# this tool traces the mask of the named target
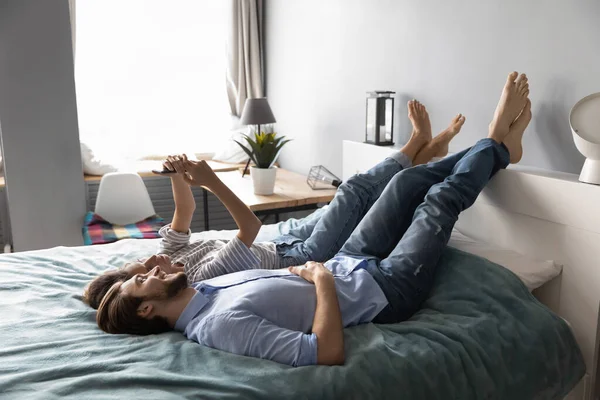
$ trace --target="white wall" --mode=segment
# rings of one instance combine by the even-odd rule
[[[39,1],[35,0],[3,0],[0,4],[0,125],[8,199],[8,208],[12,233],[12,239],[15,250],[29,250],[62,245],[79,245],[83,243],[81,230],[85,209],[85,191],[79,145],[68,0]]]
[[[600,90],[600,0],[452,0],[409,1],[405,0],[271,0],[266,3],[267,94],[277,120],[277,132],[295,139],[284,151],[281,161],[286,168],[305,173],[311,165],[322,164],[341,175],[341,139],[364,140],[365,92],[372,90],[396,90],[395,142],[405,142],[411,129],[405,111],[406,100],[414,97],[425,103],[430,111],[434,131],[444,128],[452,116],[460,112],[466,114],[467,122],[461,134],[455,139],[451,150],[466,147],[487,134],[487,128],[507,73],[513,70],[524,71],[530,76],[534,119],[525,139],[525,151],[522,164],[569,172],[578,172],[584,160],[573,145],[568,119],[570,108],[581,97]]]

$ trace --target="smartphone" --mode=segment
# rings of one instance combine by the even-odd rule
[[[164,169],[160,171],[158,170],[152,170],[152,172],[156,174],[163,175],[177,174],[177,172],[175,171],[171,171],[167,169]]]

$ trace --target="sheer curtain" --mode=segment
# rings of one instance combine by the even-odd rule
[[[179,152],[196,153],[209,153],[214,151],[227,139],[230,122],[226,85],[226,2],[205,0],[101,0],[78,0],[76,16],[76,50],[75,75],[81,140],[90,146],[94,152],[105,160],[134,159],[151,155],[160,156]]]

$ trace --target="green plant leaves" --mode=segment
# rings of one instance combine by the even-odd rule
[[[276,133],[262,133],[255,133],[253,138],[247,135],[243,135],[248,145],[248,147],[237,141],[235,141],[251,159],[258,168],[270,168],[276,161],[283,146],[292,140],[284,138],[286,136],[276,137]]]

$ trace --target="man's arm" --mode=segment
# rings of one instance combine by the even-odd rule
[[[194,162],[186,159],[184,165],[186,173],[182,175],[189,185],[196,186],[202,186],[217,196],[227,209],[235,221],[239,229],[237,236],[247,247],[251,246],[255,239],[262,224],[250,209],[221,181],[208,165],[205,161]]]
[[[317,301],[315,315],[313,320],[312,333],[316,335],[317,339],[317,363],[321,365],[343,365],[345,361],[343,327],[343,323],[336,291],[334,278],[330,271],[321,264],[313,262],[308,262],[305,266],[291,267],[289,269],[292,273],[296,274],[308,281],[315,284]]]
[[[309,334],[280,327],[267,320],[252,313],[244,311],[229,311],[207,318],[197,325],[194,331],[189,333],[188,338],[194,340],[203,345],[236,354],[271,360],[280,363],[296,367],[317,364],[317,345],[316,335]]]

